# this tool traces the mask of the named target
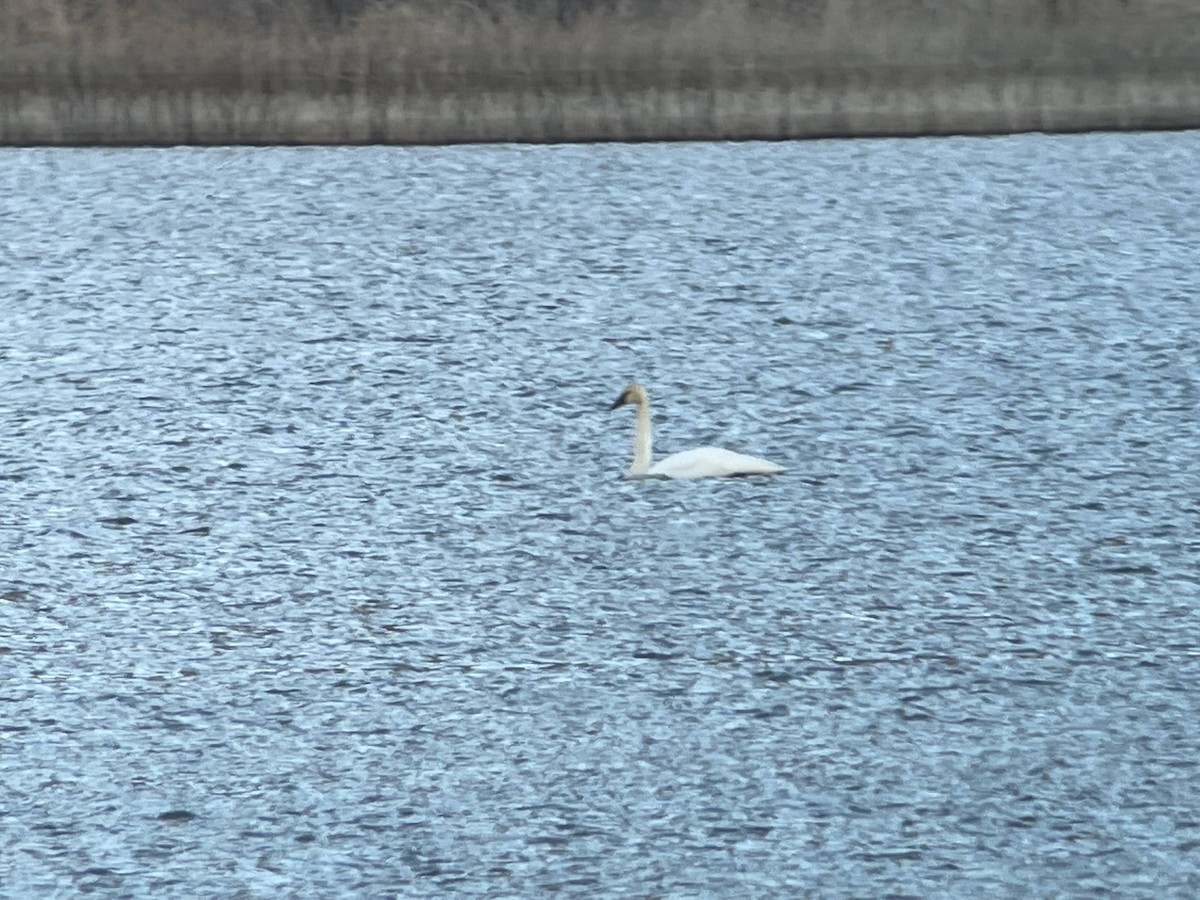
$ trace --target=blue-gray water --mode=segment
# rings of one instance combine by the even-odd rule
[[[1200,890],[1200,426],[1199,133],[773,144],[375,149],[3,150],[0,169],[0,894],[260,897],[406,894],[704,896],[1191,896]],[[631,376],[651,388],[659,453],[711,442],[785,463],[785,476],[681,483],[626,480],[633,415],[606,409]]]

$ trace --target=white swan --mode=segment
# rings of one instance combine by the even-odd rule
[[[652,443],[648,393],[640,384],[631,381],[609,409],[616,409],[629,403],[636,406],[636,418],[633,461],[627,473],[632,477],[647,476],[663,476],[674,479],[760,474],[776,474],[786,470],[782,467],[763,459],[711,446],[705,446],[673,454],[652,465],[650,464]]]

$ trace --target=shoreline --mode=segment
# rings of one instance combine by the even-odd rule
[[[357,15],[330,23],[298,18],[235,21],[248,7],[228,7],[231,21],[182,17],[169,0],[97,0],[90,13],[64,13],[70,0],[0,0],[27,10],[0,30],[0,146],[448,144],[452,143],[731,140],[1200,128],[1200,8],[1175,0],[965,0],[929,7],[916,0],[760,0],[755,4],[707,0],[683,12],[646,0],[534,0],[528,9],[514,0],[464,0],[453,7],[422,5],[422,0],[358,0]],[[59,15],[35,27],[32,13],[58,2]],[[571,25],[559,21],[567,7],[577,10]]]
[[[299,92],[212,94],[198,90],[149,92],[133,97],[101,94],[70,98],[24,90],[15,99],[0,95],[0,143],[19,146],[444,144],[481,142],[554,143],[609,141],[776,140],[851,137],[1185,129],[1200,127],[1200,75],[1187,74],[1176,79],[1024,76],[962,79],[935,86],[884,85],[871,81],[773,88],[649,89],[597,95],[591,92],[487,91],[433,95],[372,96],[363,92],[321,97]]]

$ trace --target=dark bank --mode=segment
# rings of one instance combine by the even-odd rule
[[[1200,126],[1200,6],[1185,0],[708,0],[680,4],[656,0],[316,0],[231,2],[188,0],[0,0],[0,142],[10,144],[313,144],[722,139],[1175,128]]]

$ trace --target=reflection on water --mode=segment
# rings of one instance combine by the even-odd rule
[[[1194,176],[1196,133],[786,144],[289,150],[3,151],[0,246],[3,269],[0,591],[5,805],[0,880],[21,895],[101,889],[133,894],[567,892],[856,895],[1196,891],[1197,691],[1198,352],[1194,334],[1200,195]],[[713,442],[780,461],[786,476],[686,483],[626,482],[631,423],[605,407],[631,376],[652,388],[658,454]]]

